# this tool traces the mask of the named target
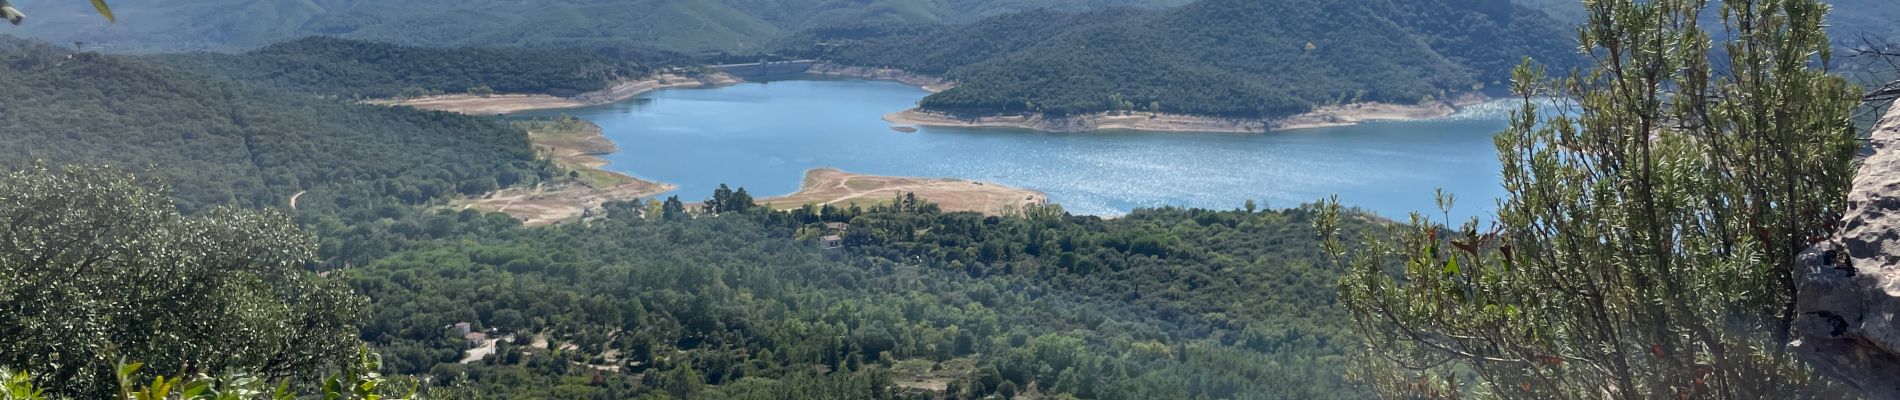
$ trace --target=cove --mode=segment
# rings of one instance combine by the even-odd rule
[[[817,78],[746,83],[719,88],[661,90],[619,103],[593,107],[521,113],[517,117],[540,118],[569,115],[597,123],[622,151],[602,157],[613,163],[606,167],[645,179],[678,185],[676,194],[689,201],[705,198],[722,182],[762,197],[797,192],[805,170],[827,166],[864,174],[972,179],[1043,191],[1071,213],[1113,216],[1138,208],[1173,206],[1218,209],[1236,209],[1252,198],[1262,207],[1293,207],[1337,194],[1342,203],[1401,220],[1415,210],[1437,215],[1433,192],[1440,187],[1459,198],[1454,217],[1489,213],[1503,192],[1498,182],[1499,161],[1491,137],[1506,126],[1505,112],[1513,103],[1501,102],[1469,107],[1445,119],[1389,122],[1255,134],[1115,131],[1084,133],[1047,133],[1005,128],[922,128],[916,133],[896,133],[880,116],[909,108],[928,94],[919,88],[883,81]]]

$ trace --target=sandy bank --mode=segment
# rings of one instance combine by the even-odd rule
[[[1017,114],[972,116],[935,112],[913,109],[886,115],[884,120],[900,126],[991,127],[1008,127],[1050,132],[1086,132],[1106,130],[1130,130],[1176,132],[1259,133],[1274,131],[1355,125],[1363,122],[1426,119],[1448,116],[1456,112],[1459,106],[1481,102],[1483,97],[1472,97],[1454,102],[1439,102],[1417,105],[1405,105],[1382,103],[1363,103],[1321,107],[1304,114],[1275,119],[1251,119],[1137,112],[1124,114],[1112,113],[1057,117],[1040,114]]]
[[[474,115],[493,115],[535,110],[571,108],[605,104],[621,101],[655,90],[673,88],[692,88],[731,85],[742,81],[738,78],[720,73],[698,76],[689,76],[670,74],[663,74],[639,80],[625,80],[617,82],[607,89],[569,97],[561,97],[539,94],[513,94],[484,96],[461,94],[404,99],[370,100],[365,103],[392,106],[408,106],[421,109],[445,111]]]
[[[931,93],[938,93],[955,87],[956,83],[940,77],[914,73],[896,69],[850,66],[826,63],[820,63],[812,67],[806,72],[810,74],[877,80],[889,80],[919,87]]]
[[[906,193],[914,193],[920,198],[938,204],[945,212],[970,211],[993,215],[1002,215],[1032,205],[1046,204],[1048,197],[1040,192],[968,180],[952,179],[879,176],[854,174],[830,168],[808,170],[800,191],[789,195],[762,199],[759,203],[781,210],[798,208],[808,204],[833,205],[843,207],[853,204],[864,206],[886,202]]]
[[[561,169],[572,173],[531,187],[506,188],[483,197],[453,202],[456,208],[471,208],[487,212],[501,212],[523,221],[526,226],[541,226],[587,218],[596,214],[603,203],[644,198],[675,190],[673,185],[644,181],[628,175],[601,169],[609,163],[598,156],[618,151],[617,146],[603,136],[601,128],[593,123],[580,120],[571,120],[566,124],[543,121],[521,123],[530,133],[530,138],[538,153],[552,159]]]

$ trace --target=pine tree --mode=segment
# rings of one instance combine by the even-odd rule
[[[1838,398],[1837,387],[1816,378],[1786,350],[1793,297],[1792,269],[1797,255],[1838,220],[1851,176],[1850,164],[1856,147],[1848,117],[1858,90],[1824,71],[1831,49],[1822,28],[1827,6],[1815,0],[1736,0],[1719,7],[1729,38],[1724,48],[1728,70],[1711,67],[1711,35],[1697,26],[1706,0],[1605,1],[1587,2],[1590,17],[1580,36],[1599,64],[1590,72],[1553,81],[1526,65],[1517,69],[1514,88],[1524,104],[1497,140],[1508,197],[1500,202],[1494,229],[1481,230],[1475,218],[1454,230],[1419,214],[1390,232],[1396,241],[1370,234],[1358,251],[1348,252],[1337,234],[1338,205],[1332,203],[1318,225],[1329,237],[1325,251],[1348,270],[1339,290],[1369,349],[1361,376],[1391,396],[1435,396],[1474,391],[1498,398],[1572,399],[1707,398]],[[1575,106],[1539,109],[1539,97],[1562,96]],[[1479,379],[1474,387],[1456,387],[1457,378],[1465,370]]]

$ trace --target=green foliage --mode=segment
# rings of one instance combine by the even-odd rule
[[[1828,7],[1814,0],[1730,1],[1718,11],[1731,38],[1713,61],[1711,35],[1698,26],[1702,1],[1591,1],[1581,38],[1601,64],[1585,74],[1554,81],[1524,65],[1513,82],[1525,105],[1497,140],[1508,198],[1500,202],[1496,229],[1484,233],[1474,219],[1455,230],[1420,216],[1390,232],[1396,242],[1370,235],[1350,253],[1337,233],[1328,232],[1328,253],[1349,273],[1340,283],[1341,294],[1369,348],[1365,378],[1390,395],[1438,396],[1469,391],[1496,398],[1840,398],[1847,395],[1810,374],[1787,350],[1794,298],[1796,256],[1831,231],[1845,204],[1857,144],[1848,117],[1859,97],[1857,89],[1825,71],[1831,49],[1822,27]],[[1538,110],[1533,98],[1552,94],[1575,99],[1578,112]],[[1455,384],[1466,375],[1477,379],[1470,388]]]
[[[312,37],[281,43],[239,54],[193,53],[164,56],[171,64],[245,82],[263,83],[296,91],[352,98],[385,98],[401,96],[407,88],[421,89],[425,93],[528,93],[567,96],[605,89],[616,79],[642,77],[651,73],[650,68],[627,62],[618,62],[589,50],[569,49],[476,48],[422,48],[322,37]]]
[[[116,22],[116,18],[104,0],[91,0],[91,3],[97,12],[112,22]]]
[[[162,66],[138,58],[61,51],[37,42],[0,39],[0,87],[5,87],[8,100],[0,124],[8,139],[0,142],[0,165],[19,169],[41,159],[54,164],[108,164],[133,169],[148,169],[177,189],[178,206],[189,215],[221,204],[255,208],[286,205],[290,196],[303,190],[299,208],[350,208],[375,203],[422,204],[451,196],[481,194],[490,188],[536,181],[551,173],[547,163],[536,159],[524,131],[475,118],[446,113],[364,105],[242,85]]]
[[[101,397],[116,390],[114,366],[119,356],[143,359],[160,371],[238,371],[272,377],[290,376],[337,364],[358,342],[354,335],[364,304],[337,282],[317,277],[302,268],[312,258],[312,241],[279,213],[217,208],[196,217],[181,217],[161,190],[147,190],[152,184],[111,169],[73,167],[57,170],[34,168],[0,175],[0,217],[10,227],[0,234],[0,305],[0,365],[31,367],[43,373],[31,378],[60,396]]]
[[[1362,1],[1348,3],[1314,0],[1204,0],[1180,8],[1157,10],[1116,9],[1077,14],[1043,11],[995,17],[966,25],[948,25],[925,30],[818,31],[804,43],[826,43],[799,51],[846,64],[895,67],[922,73],[941,74],[961,83],[960,87],[927,97],[920,106],[933,110],[966,113],[1040,112],[1062,114],[1132,110],[1138,105],[1166,105],[1162,112],[1239,117],[1272,117],[1299,113],[1347,93],[1362,93],[1359,100],[1410,104],[1424,97],[1469,91],[1476,85],[1504,81],[1515,62],[1526,55],[1556,65],[1569,65],[1578,59],[1553,20],[1505,0]]]
[[[216,377],[201,375],[186,377],[170,377],[155,375],[150,383],[143,381],[138,374],[145,364],[136,362],[128,364],[120,363],[115,370],[118,388],[114,395],[95,397],[128,400],[293,400],[300,397],[292,388],[289,380],[278,380],[274,386],[267,380],[240,373],[227,373]],[[320,389],[314,391],[314,397],[329,400],[378,400],[419,399],[416,385],[409,385],[407,391],[394,389],[386,384],[390,381],[377,372],[380,363],[379,356],[365,348],[359,348],[355,361],[341,371],[323,380]],[[30,373],[0,369],[0,400],[43,400],[48,398],[34,382]],[[453,398],[452,389],[443,392],[450,395],[436,398]]]
[[[1357,398],[1366,394],[1343,381],[1348,330],[1333,307],[1332,273],[1319,261],[1308,209],[1253,213],[1166,209],[1145,210],[1115,221],[1042,212],[1007,218],[941,213],[926,204],[856,210],[732,210],[647,220],[642,202],[609,205],[606,220],[534,231],[460,211],[401,217],[393,226],[454,222],[448,235],[375,233],[377,241],[398,244],[397,252],[343,273],[358,291],[380,301],[362,332],[399,374],[467,375],[475,391],[504,397],[885,398],[905,376],[880,376],[902,361],[941,366],[976,398],[1013,387],[1092,398],[1244,398],[1272,394],[1309,398]],[[443,328],[463,320],[502,336],[518,354],[458,364],[467,343]],[[823,228],[823,222],[850,222],[849,249],[825,251],[795,232]]]

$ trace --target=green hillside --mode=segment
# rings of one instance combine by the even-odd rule
[[[1158,107],[1163,112],[1244,117],[1274,116],[1302,112],[1318,104],[1355,100],[1406,103],[1499,86],[1523,56],[1561,67],[1579,59],[1559,24],[1538,12],[1501,0],[1364,1],[1347,4],[1315,0],[1209,0],[1167,10],[1109,10],[1078,14],[1045,11],[997,17],[966,25],[947,25],[920,31],[896,29],[831,30],[807,33],[797,51],[846,64],[896,67],[949,76],[963,86],[924,99],[922,107],[942,111],[984,113],[1034,111],[1061,114]]]
[[[646,47],[685,51],[725,50],[742,51],[758,50],[777,36],[815,26],[854,21],[905,23],[960,22],[1009,12],[1047,8],[1074,10],[1120,5],[1168,6],[1184,4],[1189,0],[821,0],[560,0],[529,3],[499,0],[450,1],[446,0],[227,0],[127,2],[113,6],[121,18],[117,25],[100,21],[83,2],[24,0],[14,2],[31,16],[20,32],[56,42],[87,41],[119,51],[225,50],[258,46],[313,35],[330,35],[383,42],[425,46]]]
[[[419,204],[455,194],[480,194],[497,187],[532,181],[547,170],[533,155],[524,132],[469,117],[445,113],[361,105],[231,82],[130,57],[67,52],[39,43],[0,37],[0,87],[5,87],[7,106],[0,113],[0,128],[8,138],[0,142],[0,163],[16,169],[40,160],[56,165],[77,163],[118,165],[136,171],[149,171],[174,185],[181,208],[191,211],[222,204],[256,207],[281,206],[296,192],[310,190],[301,203],[308,207],[324,207],[347,192],[353,200]]]
[[[404,217],[377,229],[322,235],[329,239],[395,244],[397,252],[344,274],[359,293],[377,299],[362,336],[382,350],[391,373],[470,377],[466,385],[490,396],[506,398],[631,398],[660,392],[680,399],[924,399],[889,386],[947,385],[960,398],[983,398],[989,394],[1038,392],[1044,398],[1124,399],[1253,398],[1352,399],[1370,395],[1345,379],[1349,338],[1333,302],[1337,275],[1319,260],[1309,209],[1274,211],[1143,210],[1117,220],[1055,215],[1001,218],[936,212],[930,207],[769,211],[759,208],[719,216],[641,215],[642,204],[612,204],[606,219],[583,225],[529,231],[469,212]],[[443,327],[461,320],[515,339],[501,343],[502,355],[467,364],[457,363],[468,343]],[[848,249],[822,250],[808,234],[843,220],[852,223]]]
[[[269,84],[298,91],[347,97],[390,98],[409,92],[440,92],[459,93],[484,86],[498,93],[537,93],[569,95],[604,89],[616,78],[646,76],[653,69],[633,62],[617,61],[589,50],[501,48],[424,48],[321,37],[313,37],[281,43],[239,54],[195,53],[162,56],[164,60],[182,67],[242,81]],[[657,53],[635,57],[662,63],[678,57]]]
[[[1825,2],[1832,6],[1834,11],[1829,14],[1829,31],[1836,43],[1859,44],[1859,36],[1864,35],[1891,40],[1900,40],[1900,2],[1885,0],[1830,0]],[[1587,17],[1579,0],[1514,0],[1526,6],[1544,11],[1563,22],[1573,24],[1580,23]],[[1711,9],[1703,12],[1706,23],[1714,23],[1718,14],[1714,8],[1720,6],[1719,2],[1711,2]]]

